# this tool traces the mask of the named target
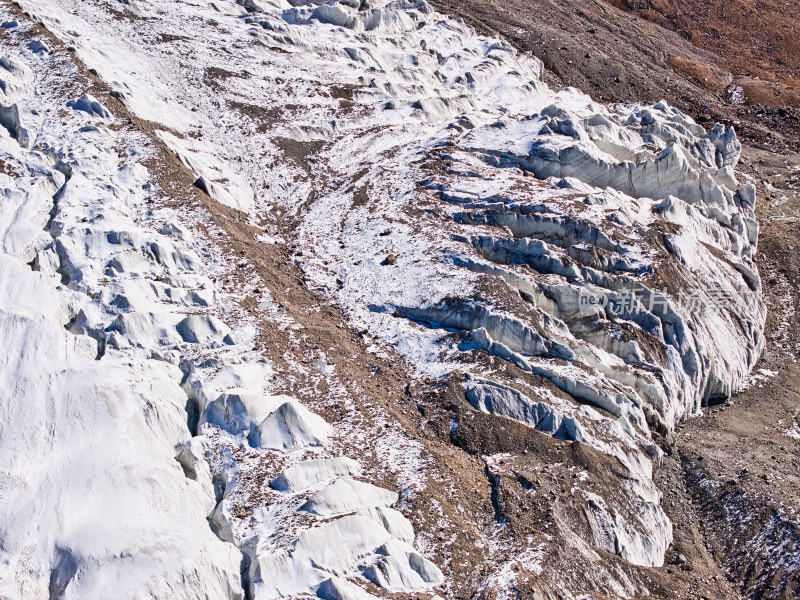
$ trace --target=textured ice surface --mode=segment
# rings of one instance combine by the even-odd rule
[[[118,309],[87,294],[101,290],[97,278],[110,258],[132,252],[146,262],[146,239],[170,247],[169,241],[140,225],[137,215],[144,201],[147,173],[140,164],[142,148],[138,140],[102,127],[85,132],[84,116],[76,113],[57,118],[57,94],[33,95],[33,80],[46,89],[52,84],[45,74],[48,58],[34,59],[24,50],[19,51],[3,62],[25,77],[13,93],[27,125],[36,133],[36,145],[49,151],[30,150],[3,131],[0,140],[4,163],[14,174],[0,174],[2,251],[0,255],[0,337],[4,351],[0,367],[2,418],[0,424],[2,550],[0,554],[0,595],[10,598],[195,597],[243,598],[239,575],[240,551],[214,536],[206,519],[214,504],[213,494],[199,481],[186,477],[175,452],[189,440],[181,372],[175,365],[136,353],[118,353],[107,347],[105,327],[111,324]],[[118,143],[128,150],[120,157],[113,148]],[[126,293],[126,285],[116,277],[121,294]],[[67,64],[53,64],[69,73]],[[149,307],[158,303],[150,294]]]
[[[21,40],[18,47],[7,43],[2,66],[19,81],[5,91],[21,109],[0,137],[5,173],[0,174],[2,251],[0,255],[0,338],[6,351],[0,369],[3,397],[0,450],[3,460],[1,524],[3,535],[0,589],[8,598],[58,597],[63,598],[245,598],[244,584],[259,598],[281,597],[282,590],[312,595],[320,584],[328,597],[354,597],[360,566],[386,561],[385,543],[403,544],[397,558],[408,563],[400,584],[387,580],[395,589],[428,589],[442,580],[413,547],[414,533],[407,518],[387,507],[397,501],[398,493],[350,478],[363,474],[359,462],[342,456],[302,461],[302,450],[311,446],[324,456],[333,428],[293,397],[268,393],[271,368],[251,347],[255,328],[245,321],[228,326],[230,298],[212,281],[227,265],[214,264],[209,239],[198,241],[172,210],[154,208],[158,194],[153,176],[143,164],[153,151],[148,139],[121,125],[95,98],[56,86],[53,81],[74,69],[62,53],[33,57]],[[281,480],[286,487],[275,505],[298,513],[307,487],[334,481],[310,495],[300,529],[283,532],[296,547],[284,563],[272,547],[258,550],[259,531],[245,542],[235,529],[228,498],[240,492],[237,465],[222,460],[231,446],[271,456],[292,453]],[[260,559],[287,576],[286,582],[258,581]],[[310,513],[330,519],[328,535],[320,537]],[[20,136],[24,126],[35,132],[35,151]],[[347,514],[363,527],[352,530],[334,518]],[[342,534],[354,541],[342,554]],[[423,565],[427,578],[415,574],[415,564]],[[49,92],[37,96],[37,85]]]
[[[624,503],[581,489],[590,533],[573,544],[588,556],[600,548],[636,565],[660,565],[672,532],[651,473],[661,454],[651,431],[664,435],[706,403],[741,390],[761,351],[765,311],[754,257],[757,241],[754,188],[734,179],[740,147],[732,130],[703,128],[667,104],[605,107],[575,89],[549,90],[541,81],[542,63],[431,10],[423,1],[386,3],[243,1],[106,4],[74,1],[24,0],[23,4],[107,82],[132,113],[155,124],[156,134],[196,176],[195,186],[274,235],[273,208],[292,220],[308,285],[339,305],[352,325],[367,333],[375,353],[398,352],[420,376],[467,372],[466,395],[476,409],[517,420],[539,433],[587,444],[619,461],[626,471]],[[252,351],[253,327],[224,312],[233,302],[212,282],[214,253],[171,216],[154,214],[145,206],[154,184],[143,163],[147,142],[110,125],[102,103],[80,88],[60,92],[45,79],[59,55],[34,51],[20,38],[0,62],[4,94],[0,141],[22,177],[3,175],[2,248],[16,287],[34,281],[48,291],[33,305],[10,304],[4,319],[32,318],[24,335],[8,325],[9,348],[41,340],[45,369],[27,353],[2,366],[10,382],[56,390],[30,393],[43,412],[7,412],[6,428],[31,432],[31,458],[8,459],[8,482],[36,476],[35,457],[75,451],[85,453],[89,475],[129,459],[133,475],[89,495],[112,505],[120,494],[161,497],[142,521],[134,505],[114,537],[67,522],[33,530],[33,515],[3,518],[12,527],[3,563],[13,584],[43,595],[52,581],[70,597],[103,597],[101,569],[121,569],[132,596],[144,589],[154,597],[241,595],[239,568],[255,599],[312,595],[359,599],[367,580],[390,591],[431,590],[445,576],[417,551],[408,519],[388,506],[396,493],[359,480],[360,467],[340,460],[336,429],[293,398],[274,399],[271,368]],[[408,490],[425,484],[411,449],[387,446],[377,452]],[[83,499],[89,488],[82,478],[48,477],[41,513],[51,519],[62,493]],[[269,460],[283,465],[245,520],[251,464]],[[75,407],[129,379],[113,417]],[[549,381],[564,397],[539,387],[512,385],[488,357]],[[80,426],[101,439],[103,451],[75,446],[69,428]],[[76,360],[87,369],[72,392],[59,383]],[[165,546],[136,547],[140,540],[162,538]],[[0,446],[12,453],[15,438],[3,435]],[[130,557],[136,568],[122,568],[117,556]]]

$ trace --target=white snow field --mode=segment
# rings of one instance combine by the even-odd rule
[[[0,391],[0,598],[318,598],[357,600],[398,593],[455,597],[446,565],[436,564],[409,520],[408,496],[425,487],[424,459],[411,437],[393,437],[369,470],[346,439],[365,433],[351,423],[329,424],[297,398],[284,394],[271,363],[256,347],[257,326],[236,304],[260,282],[234,289],[224,283],[233,266],[205,215],[169,207],[150,164],[158,139],[197,177],[196,185],[216,201],[244,212],[263,232],[264,244],[293,242],[308,285],[370,339],[372,353],[405,358],[417,378],[464,373],[466,399],[477,410],[522,422],[535,434],[580,442],[616,459],[626,472],[622,495],[606,498],[576,482],[573,492],[586,507],[587,533],[574,550],[595,563],[603,550],[634,566],[661,566],[673,534],[651,474],[662,453],[653,436],[670,436],[678,422],[743,388],[763,346],[765,310],[754,256],[758,236],[753,185],[738,185],[734,171],[741,149],[733,131],[717,126],[708,132],[668,104],[606,107],[574,89],[550,90],[541,81],[542,63],[431,10],[423,0],[385,2],[252,0],[178,1],[20,0],[20,7],[61,41],[47,39],[2,6],[0,216]],[[109,100],[78,75],[74,55],[112,89],[113,97],[150,126],[138,129],[108,109]],[[266,298],[263,304],[269,326],[294,332],[295,324]],[[610,573],[608,588],[622,598],[638,592],[622,573]],[[510,593],[513,577],[501,564],[487,580],[502,594]],[[550,381],[551,387],[530,385],[505,366]],[[536,573],[548,550],[527,548]],[[266,464],[273,476],[257,485],[250,474]],[[394,473],[399,489],[387,489],[377,470]],[[335,373],[326,373],[333,395],[340,387]],[[393,462],[398,455],[416,465],[408,468]]]

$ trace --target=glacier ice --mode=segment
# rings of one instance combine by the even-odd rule
[[[374,342],[377,353],[391,347],[422,377],[466,371],[465,396],[476,410],[525,423],[533,434],[577,441],[619,461],[626,473],[624,498],[577,489],[588,533],[572,543],[605,551],[632,565],[660,565],[673,534],[651,474],[662,452],[654,442],[704,406],[741,390],[763,347],[764,307],[755,259],[758,238],[753,185],[738,183],[734,171],[742,148],[731,128],[705,129],[665,102],[605,107],[575,89],[550,90],[541,82],[543,64],[430,9],[424,1],[377,2],[362,10],[353,2],[222,1],[213,4],[136,2],[137,28],[92,3],[25,0],[23,4],[108,83],[133,116],[147,121],[204,193],[269,232],[273,208],[292,220],[307,285],[338,304],[351,324]],[[24,176],[0,175],[3,267],[3,340],[26,351],[1,367],[9,388],[31,395],[31,414],[10,401],[0,442],[10,481],[20,481],[20,513],[5,514],[4,585],[43,596],[52,584],[64,597],[103,597],[107,572],[122,579],[118,595],[243,597],[242,580],[256,600],[315,594],[322,598],[368,598],[364,578],[388,590],[434,590],[447,576],[417,547],[406,504],[394,506],[397,492],[367,483],[369,470],[337,448],[339,430],[301,402],[270,389],[275,373],[253,350],[256,328],[237,321],[210,243],[170,214],[150,210],[157,178],[145,165],[153,143],[119,127],[102,98],[65,96],[52,85],[42,98],[32,91],[54,65],[73,74],[59,53],[35,54],[23,44],[0,59],[0,87],[5,95],[0,144]],[[191,43],[193,60],[147,41],[155,22]],[[248,472],[258,460],[276,464],[253,508]],[[547,381],[548,387],[519,384],[499,364]],[[47,466],[76,470],[72,479],[50,476]],[[114,473],[103,484],[85,474]],[[107,511],[116,504],[127,509],[120,519]],[[81,506],[88,490],[100,506]],[[14,455],[25,439],[30,457]],[[713,303],[720,290],[735,300]],[[81,527],[96,512],[99,526]],[[27,135],[43,149],[28,151]],[[585,298],[600,299],[587,314]],[[58,465],[58,453],[77,459]],[[704,311],[685,304],[687,293]]]

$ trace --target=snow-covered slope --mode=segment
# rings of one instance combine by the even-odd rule
[[[66,109],[67,93],[53,68],[68,78],[75,69],[67,62],[5,45],[2,67],[7,99],[19,107],[28,139],[2,132],[2,237],[0,305],[2,413],[0,447],[2,458],[2,571],[0,593],[4,598],[65,597],[157,597],[196,598],[201,590],[215,597],[241,598],[238,550],[214,537],[205,520],[214,500],[202,483],[187,478],[174,456],[188,438],[181,370],[173,363],[149,359],[144,352],[120,352],[104,330],[116,305],[155,304],[158,291],[184,291],[155,281],[156,274],[199,278],[200,258],[188,249],[180,249],[145,222],[148,174],[140,163],[146,150],[141,138],[109,129],[110,120],[98,120],[83,111]],[[158,261],[152,250],[164,252]]]
[[[414,530],[404,516],[390,507],[398,500],[397,493],[350,478],[362,474],[358,461],[344,458],[302,459],[332,452],[332,427],[293,398],[267,394],[271,369],[253,349],[254,328],[241,321],[234,331],[223,322],[229,300],[212,282],[226,267],[216,263],[207,242],[197,242],[171,209],[155,209],[156,186],[143,161],[154,153],[147,139],[123,127],[91,95],[68,110],[70,94],[81,80],[60,90],[52,76],[73,70],[63,57],[38,56],[8,45],[5,80],[20,84],[12,98],[31,138],[4,134],[2,296],[3,384],[3,597],[99,597],[243,598],[240,569],[257,597],[270,598],[316,590],[345,590],[352,585],[341,578],[372,557],[373,579],[388,589],[425,589],[441,581],[441,572],[413,548]],[[252,547],[252,557],[229,542],[244,544],[234,525],[229,501],[214,496],[244,494],[232,452],[239,453],[237,435],[248,436],[257,458],[286,466],[279,500],[261,510],[282,509],[281,517],[266,514],[258,532],[263,538],[281,536],[296,546],[290,554]],[[305,531],[315,520],[304,513],[322,516],[328,525]],[[191,414],[198,414],[201,436],[191,433]],[[353,536],[353,546],[339,544],[341,535]]]
[[[27,22],[10,25],[3,39],[2,275],[3,387],[3,589],[7,596],[104,597],[112,584],[120,597],[152,597],[363,598],[390,592],[460,595],[409,522],[411,487],[426,481],[407,482],[389,451],[366,470],[355,440],[376,438],[368,422],[328,422],[281,386],[282,373],[257,349],[258,326],[299,333],[295,322],[273,302],[257,277],[231,284],[236,267],[207,214],[167,208],[162,169],[185,168],[212,200],[243,212],[267,244],[293,243],[308,286],[324,301],[336,303],[378,357],[403,356],[412,376],[443,378],[462,373],[464,398],[476,410],[521,422],[535,434],[582,443],[622,466],[621,490],[598,490],[576,481],[570,496],[582,516],[560,531],[582,561],[600,562],[598,550],[640,567],[661,566],[672,532],[651,473],[676,425],[708,403],[741,389],[761,351],[765,312],[754,257],[758,236],[752,185],[739,186],[733,172],[741,150],[734,132],[718,126],[708,132],[668,104],[604,107],[575,89],[551,91],[540,80],[542,64],[417,2],[190,2],[26,0],[21,5],[61,41],[45,39]],[[603,593],[631,597],[638,588],[612,567],[603,577]],[[73,53],[112,90],[108,96],[75,71]],[[240,303],[257,289],[265,319],[255,322]],[[342,384],[322,360],[314,366],[335,396]],[[401,436],[392,448],[416,459],[420,445]],[[118,100],[139,120],[127,122],[108,107]],[[181,166],[157,164],[162,146],[174,153]],[[513,578],[488,576],[484,586],[508,589]],[[400,489],[385,489],[385,473],[393,473]],[[503,462],[486,456],[487,473]]]

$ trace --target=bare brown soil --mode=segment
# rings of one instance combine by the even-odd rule
[[[800,107],[800,14],[797,10],[797,3],[791,0],[710,0],[608,0],[614,5],[677,33],[697,47],[714,52],[721,58],[721,64],[734,74],[737,83],[745,88],[748,103],[757,104]]]
[[[761,228],[758,261],[769,311],[766,331],[767,347],[756,371],[758,381],[729,404],[711,408],[705,418],[689,420],[679,434],[680,457],[690,485],[707,547],[734,580],[739,581],[746,598],[797,598],[800,592],[800,530],[797,526],[796,510],[800,510],[800,439],[792,436],[800,432],[800,364],[800,327],[798,322],[800,267],[800,184],[794,166],[800,166],[800,154],[781,155],[747,148],[742,163],[742,170],[760,182],[757,211]],[[762,375],[758,369],[765,369],[776,375]]]

